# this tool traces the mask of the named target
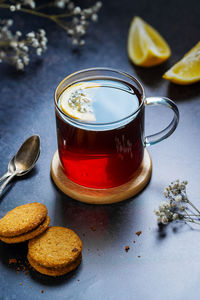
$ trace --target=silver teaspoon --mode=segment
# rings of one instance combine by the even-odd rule
[[[4,189],[11,180],[16,176],[20,176],[24,175],[30,171],[34,166],[40,154],[40,139],[38,135],[34,135],[30,137],[23,143],[14,157],[14,170],[12,173],[5,181],[0,187],[0,194],[2,193]]]
[[[15,156],[13,156],[13,157],[10,161],[8,165],[8,169],[6,173],[0,178],[0,183],[2,181],[11,175],[15,170],[14,160]]]

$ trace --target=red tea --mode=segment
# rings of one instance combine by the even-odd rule
[[[139,91],[133,86],[117,79],[111,79],[101,78],[99,79],[81,81],[64,89],[56,101],[59,109],[56,109],[56,113],[58,144],[59,156],[67,177],[73,181],[81,185],[93,188],[111,188],[122,184],[130,180],[139,166],[143,158],[143,140],[144,114],[143,107],[138,110],[142,100]]]

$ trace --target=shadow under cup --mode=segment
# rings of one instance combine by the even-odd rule
[[[133,77],[126,73],[110,69],[100,68],[95,68],[77,72],[65,78],[58,86],[55,93],[55,104],[57,129],[58,149],[60,160],[67,178],[80,185],[88,187],[101,189],[115,187],[127,182],[133,178],[143,159],[145,144],[150,145],[151,143],[144,136],[144,112],[145,104],[153,104],[144,102],[146,101],[143,88],[139,82]],[[63,112],[58,103],[60,96],[68,87],[81,82],[96,80],[110,80],[125,84],[132,89],[137,97],[138,103],[136,110],[122,119],[112,122],[106,123],[86,122],[71,117]],[[156,136],[156,143],[171,134],[177,126],[178,118],[175,125],[173,120],[167,128],[167,133],[159,139],[158,133],[149,138]],[[169,133],[169,126],[173,127]],[[127,94],[124,90],[124,98]],[[110,101],[108,96],[106,101]]]

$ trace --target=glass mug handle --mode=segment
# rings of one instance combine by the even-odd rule
[[[157,143],[165,139],[171,135],[177,127],[179,119],[179,112],[177,107],[175,103],[171,100],[165,97],[147,97],[145,101],[145,105],[158,105],[160,104],[168,107],[169,108],[173,110],[174,114],[173,120],[171,122],[166,128],[155,134],[151,135],[145,137],[144,142],[145,146],[149,146]]]

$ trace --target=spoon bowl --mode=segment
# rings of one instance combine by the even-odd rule
[[[16,175],[21,176],[29,172],[34,166],[39,157],[40,153],[40,139],[38,135],[34,135],[30,137],[21,145],[21,146],[16,154],[14,158],[14,164],[16,173],[17,171]]]

